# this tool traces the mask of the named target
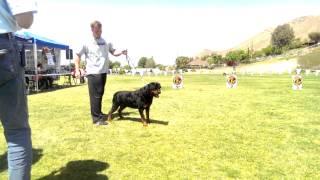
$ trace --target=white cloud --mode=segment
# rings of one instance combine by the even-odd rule
[[[100,20],[103,25],[103,37],[111,42],[118,48],[128,48],[132,60],[136,62],[141,56],[154,57],[157,63],[166,64],[174,64],[175,57],[179,55],[184,55],[191,56],[203,49],[222,50],[232,47],[261,31],[265,29],[291,20],[294,18],[305,15],[315,15],[319,12],[319,7],[315,6],[268,6],[262,7],[256,6],[236,8],[238,7],[213,7],[193,8],[189,7],[181,8],[151,7],[126,7],[88,4],[55,2],[51,2],[47,0],[38,1],[38,12],[33,25],[31,31],[70,45],[73,47],[79,46],[83,40],[91,36],[89,24],[94,20]],[[120,61],[125,62],[121,57]]]

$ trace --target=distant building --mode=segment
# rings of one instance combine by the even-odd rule
[[[209,65],[207,61],[202,60],[198,58],[197,58],[193,60],[187,64],[187,67],[193,69],[198,69],[207,68]]]

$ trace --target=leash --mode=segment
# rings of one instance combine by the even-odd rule
[[[128,65],[130,68],[130,70],[135,69],[136,70],[133,64],[129,62],[131,61],[129,56],[128,55],[127,53],[126,55],[126,60],[128,64]]]
[[[130,56],[129,58],[128,54],[126,54],[126,60],[130,69],[131,73],[133,73],[132,69],[133,70],[134,70],[135,73],[138,72],[136,68],[134,66],[132,62]],[[139,72],[140,76],[140,79],[143,83],[144,85],[147,84],[144,80],[143,77],[143,73],[142,76]]]

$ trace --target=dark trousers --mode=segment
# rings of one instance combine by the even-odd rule
[[[48,76],[43,76],[40,78],[39,79],[38,83],[39,89],[47,89],[52,88],[53,83],[54,79],[52,77]]]
[[[102,110],[102,100],[104,93],[104,88],[106,83],[107,75],[108,74],[104,73],[102,74],[91,74],[87,75],[90,101],[91,116],[92,116],[93,123],[103,120],[102,113],[101,108]]]

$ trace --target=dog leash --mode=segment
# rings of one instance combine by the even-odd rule
[[[127,53],[126,55],[126,60],[128,64],[128,65],[130,68],[130,70],[135,69],[136,70],[132,63],[129,62],[131,61],[129,56],[128,55]]]
[[[130,56],[129,58],[128,54],[126,54],[126,60],[128,64],[128,65],[130,68],[131,72],[133,72],[132,69],[136,72],[134,73],[138,72],[136,68],[134,66],[132,62]],[[143,75],[144,74],[140,75],[140,79],[143,83],[144,85],[148,84],[144,81],[143,76]]]

